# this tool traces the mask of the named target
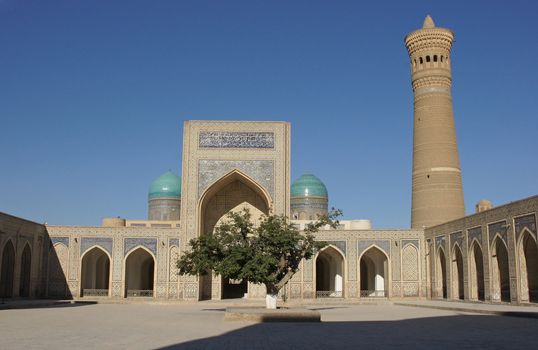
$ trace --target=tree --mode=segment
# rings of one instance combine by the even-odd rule
[[[204,275],[213,271],[224,278],[243,280],[258,284],[265,284],[267,292],[266,303],[266,308],[276,308],[276,299],[279,291],[292,277],[299,267],[301,260],[311,258],[317,251],[325,246],[325,242],[314,241],[314,233],[327,224],[336,229],[341,211],[332,209],[327,216],[319,216],[317,220],[306,225],[305,229],[302,233],[293,225],[285,215],[270,215],[262,216],[261,221],[256,228],[252,222],[250,213],[247,208],[239,212],[230,212],[224,222],[217,226],[212,234],[204,234],[190,241],[190,250],[181,256],[177,263],[179,274]]]

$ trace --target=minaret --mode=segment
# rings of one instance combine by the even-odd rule
[[[422,228],[436,225],[465,215],[460,165],[457,146],[452,106],[450,52],[454,37],[453,33],[448,29],[436,27],[429,14],[424,21],[423,27],[407,35],[404,41],[411,59],[412,85],[414,93],[414,123],[411,228]]]

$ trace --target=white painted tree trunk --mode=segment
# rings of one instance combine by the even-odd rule
[[[266,296],[266,308],[269,309],[276,309],[277,307],[277,302],[278,294],[271,294],[267,293]]]

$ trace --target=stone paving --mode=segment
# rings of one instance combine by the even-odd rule
[[[229,303],[223,302],[201,302],[190,304],[167,304],[144,303],[122,304],[73,304],[61,307],[46,307],[30,309],[0,310],[0,349],[65,349],[69,348],[86,349],[261,349],[349,349],[396,348],[401,349],[432,348],[532,348],[536,347],[538,320],[533,319],[465,313],[453,311],[393,305],[388,303],[377,305],[310,305],[309,308],[318,310],[322,316],[322,323],[270,323],[224,322],[224,310]]]

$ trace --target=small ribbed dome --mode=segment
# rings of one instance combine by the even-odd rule
[[[149,199],[160,197],[170,197],[177,198],[181,196],[181,177],[178,176],[170,171],[167,171],[152,182],[149,189],[148,196]]]
[[[310,174],[304,174],[294,182],[291,187],[291,197],[306,197],[311,196],[328,198],[328,193],[326,187],[322,181],[314,175]]]

